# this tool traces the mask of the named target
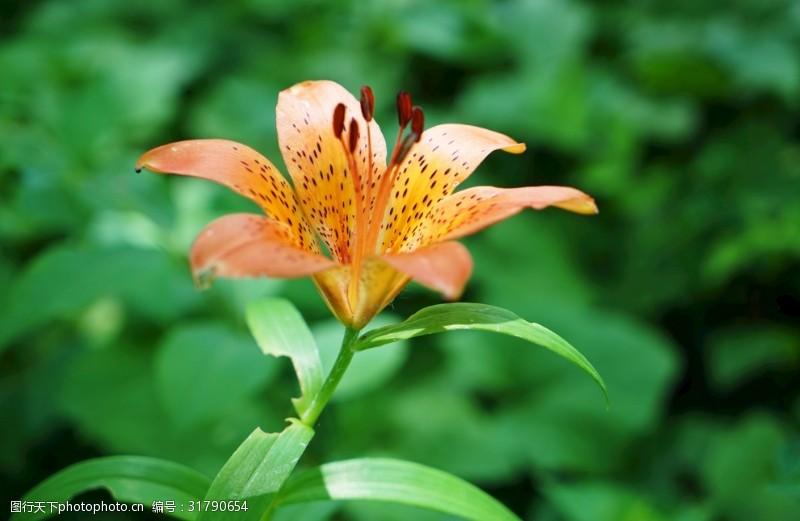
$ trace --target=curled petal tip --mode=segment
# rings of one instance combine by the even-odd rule
[[[156,173],[164,173],[164,171],[157,168],[154,164],[154,160],[157,160],[160,155],[163,155],[167,148],[166,146],[162,145],[146,152],[135,162],[135,169],[136,173],[140,173],[142,170],[146,169]]]
[[[212,266],[208,266],[204,267],[200,267],[194,270],[193,275],[194,283],[197,290],[206,290],[210,288],[215,277],[216,269]]]
[[[583,196],[563,201],[556,204],[554,206],[570,211],[581,214],[588,215],[598,214],[599,210],[593,198],[584,194]]]
[[[146,152],[145,154],[139,157],[134,166],[134,170],[137,174],[142,172],[142,171],[145,167],[145,158],[147,154]]]
[[[442,288],[441,291],[442,297],[446,300],[452,302],[456,301],[460,299],[465,289],[466,281],[462,284],[457,286],[451,286],[446,288]]]
[[[504,148],[503,147],[503,151],[514,154],[520,154],[526,151],[526,145],[523,143],[514,143]]]

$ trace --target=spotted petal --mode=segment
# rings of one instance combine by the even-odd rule
[[[393,254],[386,254],[379,257],[383,261],[399,271],[406,274],[421,284],[440,292],[448,299],[453,300],[458,298],[471,274],[473,266],[473,261],[466,247],[457,242],[443,242],[426,248],[422,248],[409,253]]]
[[[367,175],[369,162],[367,128],[362,116],[360,102],[341,86],[331,81],[310,81],[298,84],[280,93],[277,109],[277,126],[280,148],[302,206],[309,220],[334,257],[342,263],[349,262],[349,250],[350,236],[355,224],[355,212],[356,186],[342,145],[333,133],[333,111],[340,102],[346,106],[345,129],[351,118],[355,118],[360,128],[356,154],[357,170],[361,173],[358,191],[366,203],[366,190],[371,178]],[[369,123],[372,154],[372,181],[376,183],[385,167],[387,145],[375,120]],[[349,142],[349,130],[344,130],[344,141]]]
[[[237,277],[263,276],[284,277],[297,277],[313,274],[336,266],[335,262],[320,254],[296,246],[289,227],[273,219],[258,215],[241,213],[227,215],[212,222],[197,237],[191,249],[190,258],[193,273],[198,281],[204,283],[212,276]]]
[[[287,181],[269,161],[256,151],[245,145],[231,141],[218,139],[183,141],[160,146],[145,153],[136,163],[137,170],[144,168],[157,173],[168,173],[198,177],[215,181],[254,201],[271,217],[285,224],[292,233],[292,240],[297,246],[318,251],[317,243],[312,231],[305,218]]]
[[[419,237],[420,245],[455,239],[469,235],[514,215],[526,207],[539,210],[552,206],[583,214],[597,214],[597,208],[592,198],[579,190],[570,187],[550,186],[526,187],[507,189],[485,186],[460,191],[445,199],[434,211],[431,219]]]
[[[384,219],[386,226],[381,243],[381,251],[408,251],[414,247],[422,226],[438,203],[454,191],[492,151],[501,150],[513,153],[522,153],[526,146],[502,134],[478,127],[458,124],[445,124],[430,128],[423,133],[421,141],[412,148],[410,153],[399,167],[399,171]]]

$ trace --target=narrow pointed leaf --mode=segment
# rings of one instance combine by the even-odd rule
[[[209,487],[209,480],[197,471],[174,462],[147,457],[133,456],[113,456],[84,461],[71,466],[53,475],[29,491],[21,500],[29,502],[46,502],[44,512],[16,514],[11,518],[15,521],[45,519],[58,512],[51,513],[47,503],[54,502],[63,504],[71,498],[84,492],[105,487],[117,501],[125,503],[142,503],[146,511],[150,512],[154,501],[175,501],[176,509],[171,515],[180,519],[191,520],[196,518],[197,512],[182,511],[177,506],[202,499]]]
[[[276,501],[279,505],[325,500],[358,500],[381,501],[409,505],[445,513],[476,521],[519,521],[518,517],[496,500],[475,486],[453,475],[415,463],[397,460],[377,458],[364,458],[324,464],[291,480],[280,494]]]
[[[246,316],[248,325],[259,346],[265,354],[273,356],[288,356],[291,360],[300,384],[301,396],[292,400],[297,414],[302,417],[310,403],[321,387],[323,379],[322,365],[314,339],[301,315],[288,300],[277,298],[266,298],[253,302],[248,306]]]
[[[451,303],[431,306],[421,310],[399,324],[374,329],[363,335],[355,346],[356,350],[364,350],[400,340],[431,334],[454,330],[480,330],[513,336],[544,347],[576,364],[593,378],[601,388],[608,404],[608,395],[606,385],[599,374],[587,359],[564,339],[541,325],[526,321],[508,310],[488,305],[469,303]]]
[[[247,505],[247,510],[233,511],[201,510],[197,521],[215,520],[234,520],[261,519],[263,512],[269,509],[275,495],[285,483],[314,433],[312,429],[298,422],[294,422],[280,433],[266,433],[257,428],[237,449],[219,472],[205,496],[205,500],[214,501],[240,500]]]

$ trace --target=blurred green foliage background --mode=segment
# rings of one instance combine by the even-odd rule
[[[71,463],[100,454],[150,454],[179,461],[212,476],[254,426],[280,431],[297,389],[289,362],[263,358],[244,326],[243,307],[258,295],[285,295],[299,307],[326,348],[338,343],[339,333],[308,280],[220,280],[205,293],[193,289],[185,257],[194,235],[210,220],[233,210],[255,211],[248,202],[209,182],[132,173],[135,159],[148,148],[181,138],[224,137],[250,144],[280,165],[274,120],[277,92],[301,80],[328,78],[354,91],[366,83],[376,90],[379,122],[394,135],[394,93],[405,88],[426,111],[429,124],[450,121],[487,126],[529,144],[525,156],[492,155],[478,171],[473,182],[503,186],[567,183],[596,196],[602,213],[590,219],[557,211],[528,212],[466,240],[477,263],[464,300],[503,306],[562,335],[589,358],[608,382],[613,406],[607,411],[592,380],[566,361],[508,338],[473,333],[440,335],[388,348],[361,363],[319,423],[317,436],[302,465],[371,454],[404,458],[452,471],[489,491],[524,518],[538,521],[791,520],[800,513],[800,266],[800,5],[794,0],[677,1],[479,0],[211,1],[10,0],[0,6],[0,483],[3,510],[36,482]],[[410,510],[365,504],[344,506],[335,520],[408,519]],[[383,320],[397,320],[440,298],[413,285],[398,298]],[[415,519],[443,519],[414,511]]]

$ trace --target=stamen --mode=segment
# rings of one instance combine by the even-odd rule
[[[349,237],[349,248],[353,272],[348,289],[348,299],[353,306],[357,302],[361,273],[361,266],[363,254],[363,237],[367,232],[364,220],[365,216],[364,207],[364,197],[362,193],[362,175],[359,171],[356,153],[359,143],[359,125],[355,118],[350,119],[348,131],[348,144],[341,140],[353,179],[355,202],[355,215],[356,221]],[[362,113],[367,121],[367,134],[369,137],[369,120],[366,116],[371,115],[368,99],[362,88],[361,108]],[[362,173],[369,176],[369,171]]]
[[[355,152],[358,145],[359,133],[359,127],[357,122],[354,118],[350,120],[349,131],[349,149],[352,155]]]
[[[339,103],[335,108],[333,114],[333,131],[336,138],[340,140],[344,130],[344,122],[346,107],[343,103]]]
[[[362,181],[355,153],[359,140],[359,129],[358,124],[355,118],[351,118],[348,127],[348,131],[347,135],[340,135],[339,140],[345,157],[347,161],[347,167],[352,177],[354,190],[356,211],[355,210],[356,218],[355,228],[349,232],[349,245],[348,250],[354,263],[357,264],[358,248],[358,237],[363,226],[360,221],[361,209],[361,187]],[[344,128],[344,121],[340,127]]]
[[[412,111],[411,120],[411,132],[405,136],[398,146],[398,148],[393,158],[393,162],[398,165],[403,162],[405,158],[414,144],[420,141],[424,128],[424,114],[421,108],[415,106]]]
[[[410,94],[405,91],[400,91],[397,96],[397,105],[398,119],[401,131],[407,126],[412,117],[412,103]]]
[[[416,135],[415,143],[419,141],[423,132],[424,124],[424,116],[423,112],[421,108],[414,106],[411,117],[411,124],[412,134]]]
[[[359,189],[361,181],[354,152],[357,147],[359,130],[356,120],[352,117],[349,126],[349,130],[347,136],[344,135],[345,127],[346,106],[342,103],[338,103],[335,108],[333,114],[332,122],[334,134],[341,145],[347,164],[347,168],[353,177],[357,208],[359,203]],[[343,256],[341,260],[347,262],[351,260],[351,256],[354,250],[353,243],[356,238],[356,233],[350,232],[346,229],[345,221],[342,221],[342,226],[343,236],[348,236],[348,247],[345,247]]]
[[[377,248],[377,244],[384,213],[391,197],[391,188],[399,175],[400,167],[414,145],[420,141],[424,128],[424,115],[421,109],[412,105],[411,97],[405,90],[397,94],[397,108],[400,127],[391,158],[380,182],[373,212],[373,221],[367,241],[372,248]],[[411,123],[411,131],[403,137],[404,129]]]
[[[375,101],[374,97],[374,93],[370,87],[365,85],[361,87],[361,91],[360,102],[361,106],[362,114],[365,120],[369,123],[373,118]]]
[[[370,232],[371,217],[373,193],[374,178],[373,152],[371,134],[371,124],[374,108],[374,93],[369,86],[362,87],[361,98],[362,114],[366,121],[367,154],[366,156],[367,162],[362,196],[363,198],[359,215],[359,239],[357,242],[357,255],[360,260],[363,256],[364,249],[366,246],[366,241]]]

